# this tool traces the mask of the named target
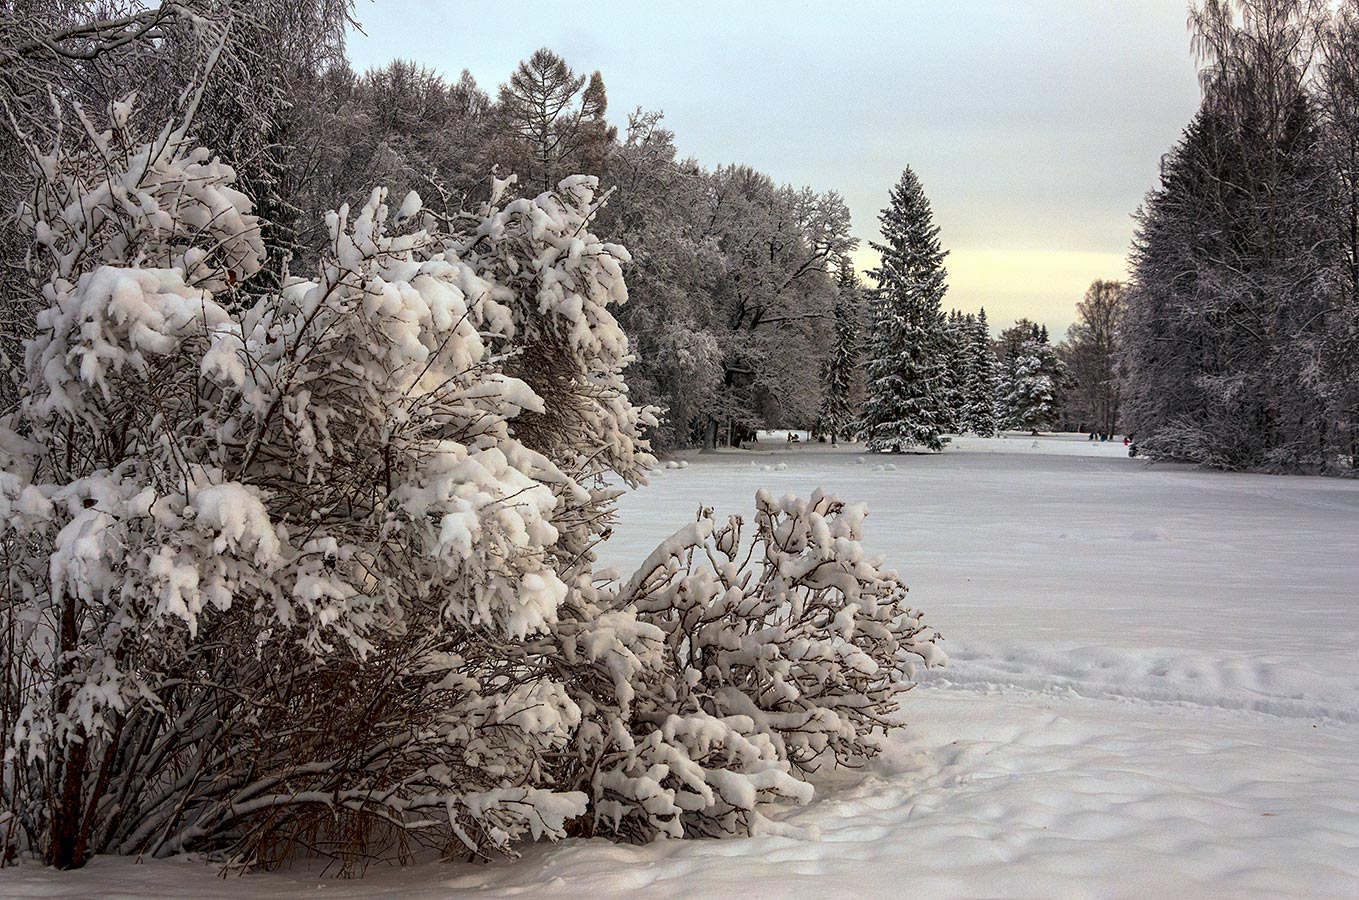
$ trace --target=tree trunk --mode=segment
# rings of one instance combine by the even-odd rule
[[[67,745],[60,764],[59,793],[54,799],[51,840],[48,853],[48,862],[57,869],[73,869],[83,864],[79,847],[82,818],[80,801],[87,757],[87,741]],[[59,647],[61,658],[57,667],[58,677],[64,682],[69,677],[70,661],[76,649],[77,627],[76,597],[68,596],[63,606]],[[71,698],[70,683],[63,683],[57,698],[58,708],[64,711],[68,708]]]

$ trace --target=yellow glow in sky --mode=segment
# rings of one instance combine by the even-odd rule
[[[1099,279],[1122,280],[1126,278],[1127,261],[1122,254],[1055,250],[1007,250],[956,248],[951,250],[946,260],[949,290],[943,304],[945,310],[956,309],[972,313],[984,306],[994,333],[1019,318],[1026,317],[1047,325],[1056,341],[1074,319],[1075,306],[1092,282]],[[861,274],[876,266],[880,256],[864,244],[854,253],[854,261]]]

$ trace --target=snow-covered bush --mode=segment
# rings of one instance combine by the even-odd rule
[[[316,276],[253,299],[237,291],[264,259],[248,199],[231,187],[235,174],[173,127],[138,144],[119,105],[114,128],[33,152],[38,184],[23,213],[44,256],[47,308],[28,347],[22,408],[0,423],[0,551],[3,568],[5,796],[0,828],[7,852],[39,852],[58,866],[80,865],[92,852],[168,854],[194,848],[255,865],[300,852],[330,853],[350,862],[424,842],[448,852],[507,852],[518,840],[596,832],[628,838],[745,832],[761,824],[760,800],[809,796],[804,774],[821,762],[872,754],[866,732],[887,725],[911,658],[939,661],[897,578],[864,561],[857,542],[863,512],[816,495],[807,503],[761,499],[754,558],[740,563],[739,522],[718,528],[708,512],[623,585],[595,580],[591,547],[606,536],[617,480],[637,482],[652,462],[640,433],[653,414],[631,405],[622,375],[629,349],[608,307],[625,301],[624,250],[590,234],[597,183],[579,175],[535,198],[505,198],[511,182],[499,180],[488,205],[448,221],[424,212],[413,193],[392,213],[383,191],[328,216],[329,241]]]
[[[672,772],[678,810],[675,831],[704,834],[734,833],[762,823],[755,800],[778,797],[803,801],[811,792],[803,777],[823,765],[861,761],[878,752],[872,733],[892,727],[899,697],[912,686],[916,665],[939,665],[946,661],[935,634],[905,602],[906,588],[898,576],[865,557],[859,542],[866,510],[817,492],[807,499],[758,494],[754,539],[746,543],[740,516],[720,523],[709,509],[652,553],[618,595],[664,635],[665,684],[636,715],[661,727],[668,752],[693,769]]]
[[[554,521],[562,532],[555,551],[564,558],[580,560],[611,521],[600,509],[616,493],[605,488],[600,478],[610,472],[634,487],[654,461],[640,435],[647,426],[656,426],[656,410],[632,405],[622,371],[630,359],[628,341],[609,309],[628,300],[621,267],[631,260],[625,248],[599,239],[589,229],[591,219],[608,198],[597,193],[597,178],[577,174],[561,181],[556,191],[500,203],[517,179],[494,180],[491,201],[473,220],[458,222],[443,240],[448,252],[466,263],[481,277],[505,289],[503,333],[493,337],[493,349],[507,353],[502,370],[529,385],[541,403],[524,409],[515,419],[515,434],[524,444],[546,455],[574,480],[592,489],[589,498],[564,493]]]

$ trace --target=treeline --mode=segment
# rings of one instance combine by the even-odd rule
[[[608,195],[594,214],[597,230],[630,249],[629,302],[617,312],[634,354],[627,378],[634,401],[663,411],[651,437],[656,448],[742,443],[761,427],[810,427],[835,436],[859,433],[865,393],[864,361],[874,356],[876,286],[864,287],[853,270],[849,211],[838,193],[786,186],[747,165],[706,166],[680,155],[659,111],[634,110],[615,128],[602,73],[581,74],[547,48],[521,62],[506,83],[488,91],[465,70],[455,81],[403,59],[360,74],[347,63],[343,38],[353,10],[345,0],[187,3],[196,20],[169,7],[94,22],[61,3],[28,3],[6,26],[23,52],[0,68],[7,103],[31,138],[51,138],[62,125],[46,94],[55,87],[70,127],[74,104],[101,126],[116,99],[135,93],[146,122],[166,118],[199,71],[210,70],[194,134],[240,172],[243,189],[254,198],[269,264],[248,290],[269,291],[271,273],[310,270],[328,246],[325,213],[385,185],[396,195],[416,190],[427,210],[448,220],[488,197],[498,181],[514,176],[527,195],[545,191],[575,172],[598,175]],[[1060,373],[1043,334],[1024,320],[991,345],[985,312],[941,318],[933,354],[945,379],[939,427],[947,432],[1054,427],[1060,422]],[[13,380],[41,295],[26,273],[22,229],[5,228],[0,253],[12,276],[0,281],[6,370]],[[15,209],[29,188],[17,141],[5,142],[0,202]],[[52,47],[41,39],[55,32],[68,36]],[[205,41],[194,29],[221,30]]]
[[[1129,284],[1097,281],[1077,307],[1078,319],[1060,345],[1052,347],[1043,328],[1023,319],[992,344],[1002,375],[995,394],[998,427],[1133,434],[1145,455],[1234,469],[1352,474],[1359,464],[1359,1],[1205,0],[1190,15],[1195,51],[1203,63],[1201,109],[1162,163],[1161,183],[1139,212]],[[943,259],[920,187],[908,171],[882,216],[884,266],[878,269],[863,426],[871,447],[941,446],[950,431],[986,431],[965,417],[957,385],[969,377],[956,356],[956,317],[942,316]]]
[[[1204,63],[1202,108],[1163,162],[1161,183],[1141,209],[1129,285],[1098,282],[1078,307],[1079,321],[1055,346],[1042,327],[1023,319],[990,342],[983,319],[944,312],[943,257],[919,270],[885,265],[861,285],[853,270],[849,212],[838,193],[785,186],[747,165],[707,166],[680,155],[659,111],[613,112],[602,73],[583,74],[546,48],[523,60],[506,83],[489,90],[466,72],[452,81],[406,60],[358,73],[345,60],[345,34],[354,9],[348,0],[197,0],[93,20],[82,7],[53,0],[17,0],[0,11],[7,39],[0,60],[3,130],[18,126],[40,145],[74,123],[74,104],[102,128],[115,101],[135,92],[144,121],[166,121],[199,71],[211,72],[194,122],[195,136],[241,173],[242,187],[255,201],[269,264],[248,290],[270,291],[269,279],[314,266],[329,240],[324,213],[382,186],[418,192],[427,211],[451,220],[513,174],[525,194],[539,193],[574,172],[598,175],[607,195],[594,215],[597,230],[630,249],[628,303],[617,311],[633,350],[628,380],[634,401],[664,411],[652,435],[656,448],[739,443],[761,427],[811,427],[833,436],[866,435],[892,422],[886,442],[935,445],[944,434],[1002,429],[1134,432],[1147,454],[1239,469],[1353,471],[1359,457],[1359,0],[1332,6],[1311,0],[1211,0],[1192,16],[1196,50]],[[24,231],[10,223],[0,229],[0,346],[8,360],[2,398],[12,406],[21,342],[31,334],[41,292],[27,275]],[[0,207],[17,209],[28,183],[19,140],[0,140]],[[880,253],[928,254],[932,221],[922,192],[924,218],[914,251],[884,230]]]
[[[609,124],[606,87],[601,73],[578,74],[560,56],[544,48],[519,64],[509,81],[490,95],[465,71],[455,83],[403,60],[358,76],[343,65],[325,74],[319,103],[344,131],[340,155],[313,161],[305,221],[378,183],[415,190],[437,209],[456,210],[488,192],[492,174],[515,175],[528,193],[550,189],[561,178],[578,172],[596,175],[610,194],[595,216],[598,231],[630,249],[629,302],[617,312],[635,353],[628,379],[634,401],[664,410],[652,440],[658,447],[739,442],[764,425],[800,424],[814,419],[821,398],[818,373],[827,355],[835,295],[831,264],[854,248],[848,209],[839,194],[780,185],[767,175],[743,164],[708,168],[680,155],[658,111],[632,111],[621,131]],[[303,237],[306,248],[316,245],[315,235]]]
[[[580,74],[547,48],[520,63],[506,83],[488,91],[466,71],[454,81],[405,60],[359,74],[344,60],[344,28],[353,9],[345,0],[257,1],[190,4],[235,15],[196,124],[196,136],[248,177],[247,192],[256,199],[269,258],[305,271],[327,244],[324,214],[384,184],[396,194],[417,190],[427,210],[449,217],[489,196],[495,178],[517,177],[520,190],[533,195],[576,173],[596,174],[609,194],[596,214],[594,227],[631,251],[630,302],[618,311],[636,356],[628,376],[635,401],[665,410],[653,439],[657,447],[738,442],[763,425],[801,425],[815,421],[821,401],[820,373],[830,351],[835,298],[834,264],[854,248],[848,209],[839,194],[783,185],[747,165],[706,166],[680,156],[660,112],[635,110],[620,129],[613,127],[602,73]],[[98,35],[84,34],[60,55],[37,48],[23,65],[0,69],[11,80],[24,123],[50,120],[44,83],[58,83],[69,100],[84,100],[86,114],[100,119],[112,100],[137,89],[142,108],[169,105],[203,60],[180,19],[144,14],[146,27],[162,37],[100,52],[98,65],[77,59]],[[7,346],[12,358],[31,324],[31,291],[17,278],[6,288]],[[45,35],[73,26],[65,3],[27,3],[21,27]],[[10,159],[2,202],[13,208],[23,192],[23,162]],[[10,233],[4,256],[21,259],[23,250]]]
[[[1163,160],[1160,187],[1149,195],[1139,217],[1126,315],[1121,326],[1125,419],[1147,454],[1233,469],[1352,473],[1359,464],[1359,147],[1359,3],[1349,0],[1336,4],[1298,0],[1207,0],[1190,19],[1196,52],[1202,61],[1202,105],[1179,142]]]

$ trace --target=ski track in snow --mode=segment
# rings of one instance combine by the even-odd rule
[[[803,831],[802,838],[664,842],[639,848],[580,840],[528,848],[521,859],[484,865],[427,863],[403,869],[373,867],[362,881],[337,881],[306,868],[222,880],[213,868],[185,860],[148,863],[102,858],[77,873],[54,873],[32,865],[0,871],[0,897],[257,900],[300,896],[418,900],[453,897],[608,898],[634,897],[1019,898],[1348,898],[1359,897],[1359,663],[1359,483],[1204,472],[1128,459],[1125,448],[1069,436],[962,439],[941,456],[875,457],[852,448],[786,444],[777,432],[762,451],[688,455],[621,502],[621,523],[603,561],[625,571],[705,505],[749,514],[757,486],[805,494],[822,485],[849,501],[871,504],[866,545],[900,566],[928,622],[945,633],[951,666],[928,673],[903,703],[904,728],[867,770],[820,774],[814,803],[777,814]]]
[[[1079,646],[1065,651],[1016,646],[956,645],[950,646],[950,667],[925,674],[921,680],[930,687],[964,689],[987,693],[1003,692],[1015,688],[1031,692],[1170,705],[1179,707],[1251,712],[1278,717],[1328,721],[1347,724],[1359,723],[1359,679],[1336,679],[1319,694],[1308,693],[1317,683],[1299,683],[1287,666],[1248,660],[1208,660],[1188,654],[1159,651],[1138,652]]]

